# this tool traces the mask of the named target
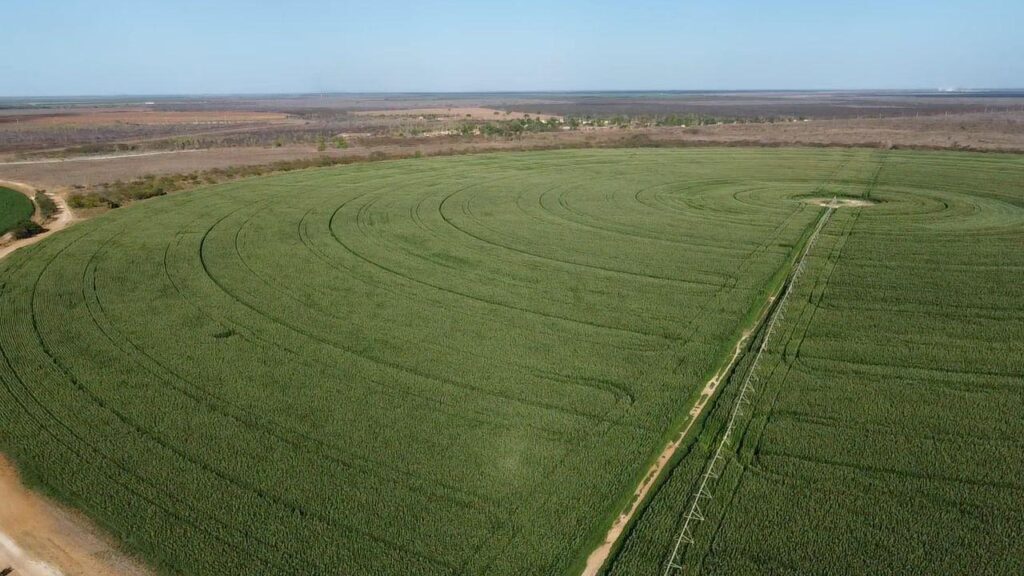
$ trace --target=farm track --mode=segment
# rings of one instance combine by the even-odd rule
[[[701,509],[701,501],[704,497],[710,502],[714,496],[709,484],[723,473],[715,467],[723,458],[723,449],[734,444],[731,436],[745,401],[750,402],[750,397],[755,395],[751,383],[763,354],[766,350],[775,325],[784,313],[787,301],[819,235],[837,208],[861,208],[871,204],[833,199],[811,202],[826,208],[815,225],[800,255],[793,265],[777,294],[770,299],[773,306],[769,306],[754,333],[764,332],[761,343],[755,352],[730,413],[728,424],[710,460],[706,463],[701,480],[676,540],[670,559],[665,564],[664,575],[684,571],[680,549],[693,541],[693,532],[705,516]],[[836,168],[825,182],[815,192],[826,197],[830,186],[835,185],[843,171],[849,167],[851,160],[847,159]],[[873,172],[865,197],[869,196],[871,188],[877,183],[883,162],[881,160]],[[825,281],[826,285],[835,265],[831,257],[836,248],[830,249],[827,260],[832,263]],[[719,499],[726,501],[726,509],[734,494],[717,495]],[[845,227],[842,234],[843,241],[839,246],[840,252],[851,227]],[[776,366],[772,366],[771,371],[767,376],[761,377],[759,381],[766,381],[772,378]],[[741,431],[741,440],[745,439],[747,430],[745,425]],[[860,215],[861,211],[855,210],[852,222]],[[813,293],[821,279],[815,276],[815,286]],[[716,534],[718,526],[716,522],[711,531]]]
[[[52,158],[33,160],[7,161],[0,162],[0,166],[17,166],[26,165],[57,164],[71,162],[83,162],[112,160],[116,159],[148,157],[171,154],[180,154],[206,151],[203,149],[189,149],[187,150],[176,150],[115,154],[84,156],[80,156],[65,158]]]
[[[0,568],[14,568],[13,576],[86,576],[92,574],[128,576],[142,576],[150,574],[149,570],[124,554],[110,538],[102,534],[82,515],[62,507],[37,494],[31,492],[22,485],[13,466],[0,455],[0,494],[4,494],[0,506]],[[25,542],[27,547],[18,543]]]
[[[617,517],[601,545],[590,554],[582,576],[598,576],[623,533],[645,501],[652,486],[660,480],[667,466],[672,460],[693,426],[701,417],[720,386],[734,370],[752,336],[761,330],[762,325],[773,322],[775,315],[781,308],[773,306],[777,299],[786,295],[797,272],[803,264],[809,250],[834,208],[825,209],[817,221],[812,223],[813,228],[805,246],[787,273],[785,280],[763,304],[753,326],[743,331],[726,362],[704,386],[693,406],[688,413],[688,417],[677,437],[666,446],[648,471],[634,493],[631,506]]]
[[[664,572],[665,576],[683,571],[684,567],[680,562],[679,554],[684,544],[692,540],[697,524],[705,519],[700,507],[701,498],[713,499],[709,484],[721,475],[721,471],[715,467],[724,457],[723,450],[733,442],[731,435],[744,403],[750,401],[750,395],[754,394],[751,384],[760,360],[768,345],[774,328],[784,312],[789,297],[819,234],[828,222],[837,205],[829,205],[821,215],[800,254],[779,290],[771,299],[770,304],[754,329],[746,335],[764,331],[761,344],[754,352],[748,371],[733,405],[726,428],[711,458],[706,465],[697,491],[693,496],[692,503],[685,516],[685,521]]]
[[[21,248],[34,244],[74,223],[77,219],[62,195],[49,192],[45,194],[53,200],[57,207],[57,214],[45,222],[39,222],[46,227],[46,231],[28,238],[10,241],[8,244],[0,246],[0,260],[6,257]],[[22,192],[32,200],[35,188],[24,183],[0,180],[0,185]],[[36,205],[36,214],[40,210]]]
[[[879,152],[842,171],[828,188],[848,199],[871,198],[871,206],[838,210],[809,260],[813,273],[797,285],[789,307],[758,371],[757,397],[738,423],[711,500],[702,500],[703,524],[685,558],[688,573],[712,574],[814,572],[825,566],[860,566],[864,571],[942,573],[963,572],[1014,573],[1020,568],[1021,546],[1008,533],[1018,534],[1021,459],[998,456],[1016,449],[1016,436],[1005,429],[1009,407],[1020,408],[1020,389],[1008,379],[1024,374],[1019,351],[1005,339],[1011,333],[1019,335],[1020,290],[1007,288],[1020,273],[1018,258],[1004,259],[1006,245],[1020,241],[1021,206],[1020,163],[1007,163],[1001,172],[985,168],[985,178],[957,177],[953,166],[934,156],[912,166],[905,154]],[[690,464],[687,476],[670,479],[608,572],[613,576],[637,573],[637,566],[665,566],[665,557],[650,551],[680,527],[673,518],[697,489],[685,479],[698,474]],[[859,554],[856,547],[885,547],[908,538],[959,551],[956,555],[924,559],[896,546],[883,556]],[[722,433],[727,413],[713,410],[707,438]],[[819,510],[845,510],[826,519]],[[823,551],[812,558],[802,555],[808,548]],[[989,561],[993,547],[1001,550],[998,560]],[[970,501],[970,511],[956,507]]]

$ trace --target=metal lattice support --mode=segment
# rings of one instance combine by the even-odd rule
[[[819,220],[799,259],[776,307],[769,319],[765,334],[757,350],[732,411],[722,438],[716,448],[713,456],[702,475],[698,489],[687,512],[683,517],[684,521],[662,576],[682,573],[686,566],[682,564],[682,554],[686,546],[694,543],[694,530],[697,523],[705,520],[706,516],[701,507],[701,502],[706,501],[710,504],[712,497],[710,483],[724,472],[725,465],[724,448],[732,444],[732,433],[738,416],[742,415],[744,406],[753,404],[755,375],[762,356],[778,322],[784,317],[783,310],[795,284],[805,267],[805,262],[820,232],[829,219],[838,203],[834,197]]]

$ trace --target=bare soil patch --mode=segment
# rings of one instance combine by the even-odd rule
[[[12,464],[0,455],[0,555],[0,569],[13,568],[12,576],[94,576],[98,575],[147,576],[153,572],[118,549],[114,542],[79,513],[54,503],[23,487]]]
[[[818,206],[836,208],[853,207],[862,207],[875,206],[877,202],[865,199],[847,198],[809,198],[802,201]]]

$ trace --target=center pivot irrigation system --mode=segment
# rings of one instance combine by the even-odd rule
[[[813,246],[819,233],[825,225],[838,205],[836,198],[833,198],[820,218],[801,255],[784,289],[781,297],[768,321],[767,329],[741,388],[724,433],[716,448],[713,456],[702,475],[699,487],[684,518],[684,523],[676,540],[671,556],[666,564],[663,576],[669,576],[683,573],[685,566],[682,562],[682,555],[686,546],[694,543],[693,531],[696,524],[707,519],[701,505],[703,501],[711,501],[710,484],[723,473],[725,466],[724,448],[732,445],[732,436],[737,418],[742,415],[745,406],[752,403],[751,399],[755,391],[754,387],[755,375],[763,353],[766,349],[776,325],[783,316],[783,312],[789,296],[797,280],[804,270],[806,258]]]

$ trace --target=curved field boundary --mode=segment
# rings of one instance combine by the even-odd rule
[[[696,417],[681,453],[717,403],[728,373],[757,344],[743,328],[762,325],[816,227],[820,211],[800,202],[858,151],[646,150],[566,152],[403,161],[289,173],[158,198],[105,214],[0,262],[0,415],[8,425],[0,434],[3,451],[57,498],[81,509],[157,566],[178,572],[234,574],[273,571],[457,574],[576,574],[664,449]],[[677,458],[695,483],[705,458]],[[648,499],[664,485],[654,473]]]
[[[58,209],[56,215],[45,222],[46,231],[31,237],[12,241],[6,245],[0,246],[0,261],[22,247],[34,244],[75,222],[75,216],[70,207],[61,195],[48,192],[44,193],[53,200]],[[26,184],[19,182],[0,180],[0,186],[10,187],[23,193],[31,199],[34,188]],[[37,206],[34,212],[38,212]]]
[[[4,186],[0,186],[0,237],[3,237],[7,232],[15,227],[18,223],[31,217],[35,211],[34,203],[28,198],[20,192]]]

